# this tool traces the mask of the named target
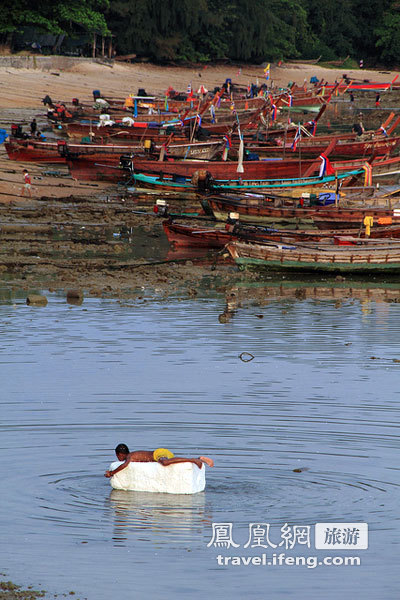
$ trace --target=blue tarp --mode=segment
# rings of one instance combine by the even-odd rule
[[[4,143],[5,140],[8,136],[7,131],[4,129],[0,129],[0,144]]]

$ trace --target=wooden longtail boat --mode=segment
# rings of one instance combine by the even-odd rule
[[[362,170],[344,171],[335,175],[320,177],[307,177],[263,180],[257,179],[252,180],[248,179],[243,179],[227,180],[217,179],[209,183],[208,187],[216,191],[226,192],[233,191],[239,192],[276,191],[288,189],[305,188],[319,188],[331,184],[335,184],[339,181],[344,182],[364,172]],[[170,176],[158,177],[135,172],[133,176],[135,183],[142,187],[149,187],[153,189],[168,190],[174,190],[178,189],[192,191],[201,188],[207,189],[207,184],[200,186],[196,185],[190,179],[179,176]]]
[[[206,170],[215,179],[238,179],[238,163],[233,161],[224,161],[220,160],[204,161],[191,160],[159,161],[154,162],[147,157],[133,156],[131,160],[133,170],[144,173],[162,175],[175,175],[183,177],[192,177],[198,170]],[[321,162],[320,158],[300,160],[298,156],[294,158],[290,156],[285,158],[278,157],[256,161],[243,161],[242,179],[254,179],[289,178],[309,176],[320,171]],[[375,158],[371,164],[372,177],[377,174],[382,175],[396,174],[399,168],[400,160],[397,156],[387,159]],[[344,161],[334,161],[330,164],[334,170],[338,172],[363,169],[368,161],[361,158]],[[167,156],[173,155],[169,145],[166,151]],[[330,153],[330,150],[325,149],[325,155]]]
[[[322,106],[327,104],[327,100],[324,96],[310,95],[305,94],[301,96],[282,96],[276,101],[276,105],[279,109],[294,112],[304,111],[305,112],[318,112]]]
[[[107,145],[83,144],[65,144],[65,142],[44,142],[33,140],[18,140],[12,137],[9,142],[5,142],[5,148],[10,159],[19,161],[32,162],[66,163],[66,157],[91,156],[94,160],[98,160],[105,155],[110,155],[115,156],[117,161],[121,154],[129,152],[143,152],[143,146],[137,145],[115,145],[111,144]]]
[[[289,59],[291,60],[287,62],[290,64],[290,63],[301,64],[308,64],[310,65],[317,64],[320,60],[322,56],[321,54],[318,58],[314,59],[305,59],[307,60],[299,59]]]
[[[240,222],[269,225],[278,224],[286,224],[305,225],[321,229],[343,229],[360,228],[366,215],[373,217],[374,223],[373,227],[379,227],[391,224],[400,225],[400,208],[382,208],[374,206],[346,207],[331,205],[301,206],[300,202],[285,206],[285,199],[281,198],[273,200],[266,199],[260,194],[243,194],[239,197],[232,195],[223,194],[207,196],[207,202],[216,220],[227,221],[230,213],[234,212],[239,214]]]
[[[122,167],[119,160],[116,161],[115,156],[101,155],[95,158],[82,156],[75,159],[67,158],[67,162],[72,178],[82,181],[100,181],[112,183],[116,183],[130,181],[132,178],[130,171]]]
[[[317,245],[310,247],[299,245],[270,245],[257,243],[231,242],[226,247],[237,264],[241,266],[256,268],[300,270],[309,272],[316,271],[325,271],[352,273],[357,272],[373,272],[378,273],[400,272],[400,244],[377,245],[372,248],[367,246],[359,247],[349,247],[339,246],[327,247]]]
[[[215,179],[238,179],[239,176],[237,172],[238,163],[231,161],[206,161],[206,162],[195,160],[166,161],[162,162],[149,160],[145,158],[133,156],[132,161],[132,167],[135,172],[153,174],[158,176],[175,175],[181,177],[191,178],[197,171],[205,170]],[[320,161],[310,160],[300,161],[296,159],[275,159],[263,161],[244,161],[242,179],[265,179],[285,177],[302,177],[312,166],[314,172],[318,170],[320,165]],[[358,168],[362,167],[359,163]]]
[[[100,158],[106,156],[115,156],[116,166],[121,155],[128,154],[143,155],[146,149],[143,144],[75,144],[63,141],[51,142],[44,142],[30,139],[22,140],[12,137],[9,142],[5,142],[5,148],[10,159],[29,162],[66,162],[67,157],[69,161],[82,156],[90,157],[92,161],[96,161]],[[222,151],[222,143],[218,141],[196,142],[181,144],[169,144],[166,150],[168,156],[185,159],[195,159],[210,160]],[[162,145],[153,144],[146,154],[147,161],[151,155],[154,160],[158,160]]]
[[[53,143],[31,141],[29,140],[18,140],[11,138],[10,141],[4,143],[5,149],[10,160],[29,162],[62,163],[66,162],[65,158],[59,154]]]
[[[176,160],[158,161],[146,156],[127,156],[127,161],[131,163],[131,168],[136,171],[155,175],[159,177],[170,176],[184,177],[191,179],[197,171],[207,170],[214,179],[237,179],[237,162],[225,161]],[[276,159],[271,161],[248,161],[243,163],[244,172],[243,177],[247,179],[264,179],[275,177],[294,177],[303,176],[312,166],[314,172],[318,170],[320,162],[311,160],[305,161]],[[78,179],[90,177],[90,170],[94,171],[91,179],[95,178],[96,164],[99,160],[97,156],[79,155],[68,159],[69,168],[74,178]],[[117,168],[119,165],[119,158],[115,157],[114,162],[107,163]],[[166,151],[168,157],[174,152],[169,145]]]
[[[345,91],[371,91],[373,92],[384,91],[392,89],[398,89],[400,85],[399,83],[391,82],[369,82],[353,81],[348,83],[341,83],[338,88],[339,93],[343,93]],[[327,90],[331,90],[334,88],[334,84],[324,84],[324,88]]]
[[[166,111],[165,110],[167,104],[169,112],[177,113],[186,111],[191,108],[201,108],[203,103],[211,101],[209,95],[205,100],[199,96],[193,95],[192,97],[188,97],[184,100],[178,100],[168,97],[166,102],[165,96],[161,98],[157,98],[152,96],[146,98],[136,96],[138,111],[147,111],[150,107],[156,110]],[[259,108],[265,104],[265,99],[262,95],[251,98],[237,97],[235,94],[233,99],[236,109],[242,110]],[[117,110],[124,110],[123,107],[127,98],[116,98],[104,97],[103,99],[109,104],[110,108]],[[218,109],[230,110],[232,99],[227,96],[222,96],[218,101]],[[92,108],[94,101],[78,103],[83,109]],[[74,109],[74,105],[68,102],[64,102],[70,113]],[[132,97],[133,103],[136,98]],[[131,110],[134,110],[132,105]]]
[[[184,134],[190,131],[190,118],[182,120],[175,118],[161,123],[154,120],[144,121],[136,120],[132,125],[126,126],[117,123],[110,125],[102,125],[98,122],[80,123],[71,122],[62,124],[62,130],[70,137],[85,136],[92,134],[99,136],[106,136],[117,135],[122,137],[128,135],[132,137],[139,137],[143,136],[145,130],[159,134],[161,129],[168,131],[175,130]],[[229,116],[229,118],[221,119],[216,123],[206,123],[206,127],[210,134],[225,134],[230,132],[238,124],[235,116]],[[242,119],[241,126],[243,129],[253,127],[254,120],[258,121],[259,117],[260,111],[246,111],[246,119]]]
[[[367,139],[357,139],[352,135],[346,134],[343,136],[335,135],[337,141],[330,155],[332,158],[365,157],[369,157],[373,155],[386,155],[391,153],[400,145],[400,136],[387,137],[376,135]],[[248,149],[262,156],[290,155],[297,156],[300,154],[305,157],[317,157],[324,152],[326,148],[332,139],[332,136],[317,136],[313,137],[302,138],[293,150],[291,142],[282,145],[250,144]]]
[[[263,241],[267,240],[284,243],[313,242],[332,240],[338,244],[355,245],[365,238],[365,232],[359,229],[339,230],[320,230],[316,231],[308,230],[285,230],[266,227],[255,227],[238,224],[227,228],[191,226],[169,220],[165,220],[162,225],[168,240],[172,245],[182,247],[199,247],[222,248],[230,241]],[[370,239],[379,239],[383,238],[400,239],[400,225],[387,227],[371,228]]]

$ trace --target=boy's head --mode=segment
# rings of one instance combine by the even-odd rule
[[[126,457],[129,453],[129,449],[127,445],[122,443],[120,445],[119,443],[115,449],[115,453],[118,459],[121,460],[125,460]]]

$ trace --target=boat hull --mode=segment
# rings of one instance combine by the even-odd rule
[[[239,266],[261,269],[271,269],[313,272],[317,271],[347,273],[368,273],[372,272],[379,273],[400,273],[400,244],[395,248],[370,249],[330,250],[315,248],[288,247],[282,246],[269,246],[258,244],[249,244],[238,242],[233,242],[226,245],[229,252]]]

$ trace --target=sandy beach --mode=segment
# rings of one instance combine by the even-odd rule
[[[210,90],[222,84],[226,78],[231,78],[234,84],[246,85],[257,80],[260,84],[264,82],[264,74],[262,65],[226,65],[198,67],[182,67],[160,66],[144,63],[133,64],[117,63],[110,65],[89,62],[82,62],[63,68],[63,59],[55,57],[54,62],[44,70],[8,67],[0,68],[1,77],[0,94],[0,109],[9,108],[29,108],[37,111],[41,106],[41,100],[47,93],[55,100],[69,101],[74,97],[84,100],[92,99],[92,90],[99,89],[104,95],[123,97],[131,93],[137,93],[139,88],[145,88],[147,93],[160,95],[164,93],[170,85],[180,91],[185,91],[190,82],[195,92],[201,84]],[[363,70],[343,70],[343,68],[326,68],[316,65],[285,63],[280,66],[271,65],[271,81],[275,86],[284,87],[290,82],[301,84],[308,82],[312,76],[331,82],[341,78],[344,73],[350,78],[368,79],[380,82],[390,82],[398,73]]]

